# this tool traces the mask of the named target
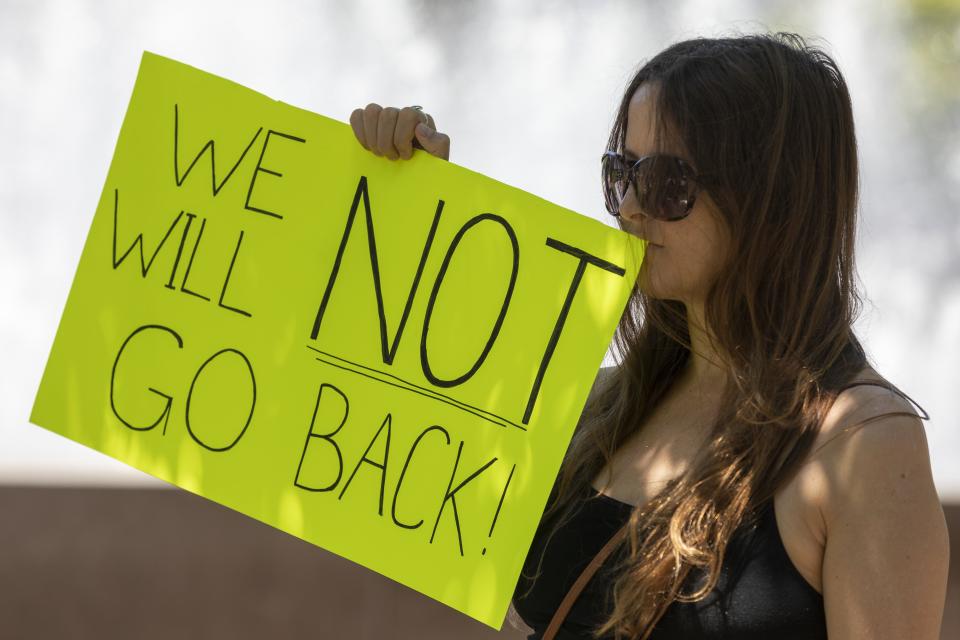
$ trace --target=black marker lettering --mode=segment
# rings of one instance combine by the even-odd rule
[[[439,200],[430,229],[428,233],[396,333],[392,342],[388,341],[386,322],[372,215],[367,186],[366,176],[361,176],[346,223],[331,273],[318,310],[310,337],[316,340],[333,286],[336,280],[346,245],[349,238],[361,197],[364,205],[368,244],[380,325],[381,348],[383,363],[392,364],[424,267],[440,218],[444,205],[444,200]]]
[[[227,309],[248,317],[251,317],[251,313],[238,308],[227,305],[223,303],[224,298],[239,250],[245,233],[241,230],[239,234],[239,238],[228,269],[221,291],[218,304],[222,308]]]
[[[176,186],[181,186],[195,165],[209,148],[210,155],[212,186],[212,193],[215,197],[230,178],[250,149],[262,131],[262,127],[258,128],[250,141],[237,160],[222,181],[218,184],[216,179],[215,144],[212,138],[206,142],[182,175],[179,172],[178,164],[179,152],[179,106],[174,104],[174,148],[173,155]]]
[[[184,212],[180,211],[174,219],[163,237],[157,246],[149,260],[145,261],[143,241],[143,233],[138,234],[128,249],[118,259],[117,251],[118,207],[118,189],[114,189],[114,212],[112,266],[115,271],[126,259],[136,247],[139,251],[141,274],[143,278],[146,278],[148,272],[161,249],[183,216]]]
[[[172,284],[177,271],[185,243],[193,220],[196,216],[191,213],[186,213],[188,219],[181,237],[174,263],[170,273],[170,277],[165,287],[169,289],[176,290],[176,287]]]
[[[548,237],[546,241],[547,246],[569,254],[576,257],[579,261],[563,304],[548,342],[532,387],[522,419],[522,423],[528,423],[548,365],[557,344],[574,297],[588,263],[615,274],[621,277],[625,276],[625,269],[586,252],[580,249]]]
[[[206,222],[206,218],[202,218],[201,225],[197,237],[194,243],[188,263],[181,284],[180,290],[186,293],[210,302],[210,298],[187,288],[187,283],[194,261],[198,248],[201,242]]]
[[[117,409],[115,399],[115,382],[117,367],[124,350],[132,339],[142,331],[153,330],[159,330],[173,336],[177,343],[179,349],[183,349],[183,340],[173,329],[160,325],[143,325],[134,330],[124,341],[118,351],[111,371],[109,396],[111,409],[114,415],[128,428],[138,431],[146,431],[154,429],[162,420],[164,424],[163,433],[165,433],[172,405],[173,397],[149,386],[149,391],[165,399],[164,408],[155,421],[145,426],[137,426],[129,422],[121,416]]]
[[[483,213],[469,220],[459,229],[447,251],[430,295],[424,317],[420,347],[421,364],[424,375],[432,384],[442,387],[452,387],[463,383],[475,374],[487,356],[498,335],[511,299],[518,272],[519,260],[519,247],[516,235],[509,223],[503,217],[489,213]],[[490,220],[500,224],[506,232],[510,240],[512,249],[512,270],[509,284],[496,321],[489,337],[481,353],[468,371],[458,377],[447,380],[437,377],[430,368],[426,345],[430,320],[438,292],[451,259],[465,233],[475,225],[484,220]]]
[[[414,452],[421,441],[427,433],[436,430],[442,433],[446,440],[446,444],[449,445],[451,441],[449,434],[444,428],[438,425],[432,425],[418,435],[410,449],[404,464],[396,486],[392,503],[391,513],[394,523],[401,527],[409,529],[415,529],[421,526],[424,522],[422,519],[415,524],[407,524],[400,521],[397,516],[397,500],[403,481],[406,472]]]
[[[456,459],[448,486],[436,517],[435,524],[429,542],[432,544],[440,518],[448,501],[452,504],[458,540],[460,555],[464,556],[460,523],[456,500],[456,493],[496,461],[496,457],[486,463],[451,490],[456,477],[457,470],[461,456],[464,442],[461,440],[458,450]]]
[[[381,470],[381,474],[378,514],[383,516],[383,505],[386,479],[387,465],[389,457],[389,453],[391,430],[391,415],[388,413],[380,427],[370,442],[338,496],[341,500],[344,494],[361,465],[361,464],[366,463]],[[370,450],[379,438],[386,426],[386,437],[382,463],[366,457]]]
[[[488,534],[488,538],[492,537],[493,531],[501,511],[506,493],[512,479],[516,467],[515,463],[511,468],[511,469],[501,494]],[[486,555],[486,547],[484,547],[481,553],[482,555]]]
[[[332,384],[322,383],[319,389],[308,432],[294,481],[295,486],[309,491],[320,492],[330,491],[335,488],[341,479],[343,468],[343,459],[339,447],[333,439],[343,427],[349,414],[349,402],[345,394]],[[333,448],[336,454],[338,463],[337,468],[337,474],[335,480],[326,487],[315,487],[300,483],[300,478],[303,465],[312,438],[323,440],[327,441]],[[343,413],[338,425],[333,431],[325,434],[315,433],[316,420],[322,397],[325,389],[329,389],[334,393],[340,396],[343,402]]]
[[[233,348],[225,348],[212,355],[200,366],[195,375],[189,389],[186,403],[185,416],[187,430],[194,441],[210,451],[220,452],[229,450],[237,444],[245,433],[253,415],[256,402],[256,383],[251,363],[243,353]],[[215,446],[201,438],[195,431],[190,419],[190,406],[197,381],[206,366],[220,356],[227,353],[233,353],[238,355],[244,363],[248,371],[252,390],[252,395],[249,413],[243,426],[231,442],[222,446]]]
[[[305,139],[272,130],[268,130],[262,147],[260,156],[250,181],[244,208],[251,211],[262,213],[275,218],[282,219],[283,216],[277,213],[250,205],[250,200],[258,174],[262,172],[277,177],[282,177],[283,174],[263,167],[262,165],[263,161],[271,135],[276,135],[286,139],[302,143],[306,143]]]

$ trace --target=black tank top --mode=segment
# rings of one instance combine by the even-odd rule
[[[655,627],[650,640],[682,639],[687,640],[751,639],[806,640],[827,639],[823,597],[799,573],[784,549],[770,499],[763,506],[755,524],[744,523],[734,534],[727,548],[717,585],[705,598],[697,602],[673,602]],[[535,631],[527,640],[540,639],[561,600],[586,565],[630,515],[632,506],[597,492],[589,485],[583,498],[598,496],[585,502],[573,518],[555,533],[544,556],[539,578],[532,582],[547,535],[542,521],[535,535],[514,594],[513,604],[521,618]],[[592,638],[591,632],[612,610],[613,565],[626,551],[622,545],[596,573],[575,601],[557,635],[557,640],[586,640]],[[681,592],[688,593],[705,582],[707,570],[694,568],[688,575]]]
[[[708,640],[731,639],[826,640],[827,634],[823,597],[798,571],[785,550],[775,518],[774,502],[771,498],[761,505],[755,524],[744,522],[729,541],[716,587],[699,602],[672,602],[654,628],[649,640]],[[555,533],[544,555],[540,576],[532,581],[546,541],[545,521],[541,522],[535,534],[514,593],[513,604],[518,614],[534,631],[527,640],[540,639],[564,596],[586,566],[629,516],[633,507],[596,491],[589,484],[580,498],[584,503],[575,516]],[[591,633],[612,611],[611,589],[614,579],[613,566],[627,550],[622,546],[608,557],[574,602],[556,636],[556,640],[586,640],[594,638]],[[862,385],[882,386],[898,394],[920,409],[922,420],[930,420],[927,412],[909,396],[885,381],[857,380],[843,385],[840,390]],[[705,582],[707,569],[693,568],[682,585],[681,592],[690,593]]]

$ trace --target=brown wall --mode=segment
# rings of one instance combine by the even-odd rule
[[[525,636],[507,626],[499,633],[410,589],[312,545],[210,501],[181,490],[20,487],[0,486],[0,638],[139,638],[192,638],[241,640],[246,638],[395,639],[519,640]],[[946,505],[945,510],[951,533],[951,578],[941,639],[960,637],[960,505]]]

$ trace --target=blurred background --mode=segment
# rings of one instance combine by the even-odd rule
[[[857,330],[878,370],[930,412],[927,434],[935,479],[951,529],[953,564],[942,638],[960,638],[960,398],[956,365],[960,356],[960,0],[749,0],[718,2],[710,0],[553,2],[525,0],[479,2],[407,1],[159,2],[0,0],[0,292],[0,638],[133,637],[501,638],[523,638],[507,624],[500,633],[342,558],[117,462],[26,421],[103,184],[143,50],[174,58],[286,102],[346,122],[354,107],[421,104],[452,139],[450,160],[612,225],[599,192],[599,160],[622,90],[636,66],[675,40],[780,29],[801,33],[836,58],[852,93],[860,151],[862,187],[858,269],[867,299]]]

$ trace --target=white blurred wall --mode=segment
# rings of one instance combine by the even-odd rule
[[[622,87],[637,64],[677,39],[737,31],[786,30],[819,36],[840,64],[853,94],[861,153],[862,201],[859,270],[869,300],[857,329],[880,372],[919,402],[932,416],[927,429],[936,481],[942,498],[960,500],[960,406],[955,369],[960,351],[960,89],[943,86],[944,73],[960,78],[960,11],[929,17],[931,2],[918,14],[907,1],[812,0],[797,8],[787,2],[519,2],[297,2],[93,2],[0,0],[0,313],[0,483],[166,484],[105,456],[26,422],[106,174],[143,49],[172,57],[290,103],[346,122],[352,109],[372,101],[385,105],[422,104],[453,141],[450,160],[609,223],[599,193],[598,162]]]

